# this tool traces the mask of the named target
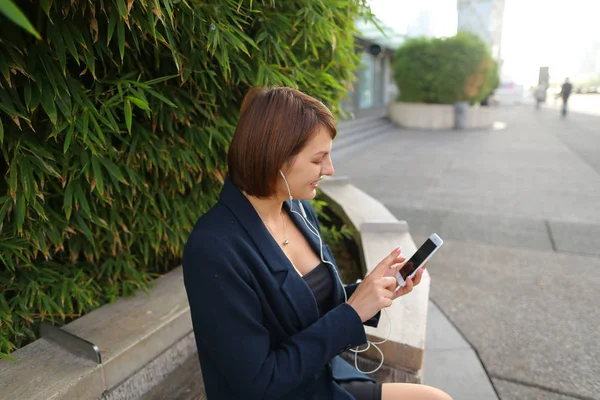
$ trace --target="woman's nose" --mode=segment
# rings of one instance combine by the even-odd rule
[[[332,162],[330,161],[323,169],[322,171],[322,175],[331,176],[334,174],[334,168]]]

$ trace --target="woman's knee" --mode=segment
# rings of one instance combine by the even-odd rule
[[[453,400],[448,394],[441,390],[430,386],[418,384],[394,383],[382,384],[382,400]]]
[[[425,389],[426,387],[427,394],[425,398],[424,396],[424,399],[439,400],[453,400],[452,397],[445,392],[439,389],[430,386],[422,385]]]

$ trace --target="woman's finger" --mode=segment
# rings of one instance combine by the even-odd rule
[[[413,282],[411,278],[407,278],[405,281],[405,285],[404,287],[400,287],[394,294],[394,299],[395,299],[411,292],[413,288]]]
[[[410,293],[413,289],[414,285],[413,283],[413,279],[412,278],[408,278],[406,281],[406,287],[405,285],[406,293]]]
[[[417,286],[420,282],[423,274],[424,273],[423,269],[420,269],[415,276],[413,282],[413,286]]]
[[[394,264],[395,264],[395,260],[399,257],[401,253],[401,249],[399,247],[395,249],[387,256],[373,269],[369,275],[373,275],[375,277],[379,277],[384,276],[387,270]]]
[[[393,291],[397,285],[397,282],[395,277],[387,276],[388,277],[383,277],[381,278],[383,285],[384,288],[388,290]]]

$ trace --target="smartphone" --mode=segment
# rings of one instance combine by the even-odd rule
[[[413,277],[417,272],[433,255],[443,244],[443,241],[437,234],[433,233],[420,247],[397,273],[396,278],[400,288],[406,286],[406,280]]]

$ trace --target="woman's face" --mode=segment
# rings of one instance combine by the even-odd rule
[[[331,135],[325,127],[320,127],[315,135],[291,162],[285,164],[282,170],[287,180],[293,199],[310,200],[315,197],[317,187],[322,175],[331,176],[334,172],[331,156],[332,140]],[[284,199],[288,199],[289,195],[283,179],[281,179],[277,189]]]

